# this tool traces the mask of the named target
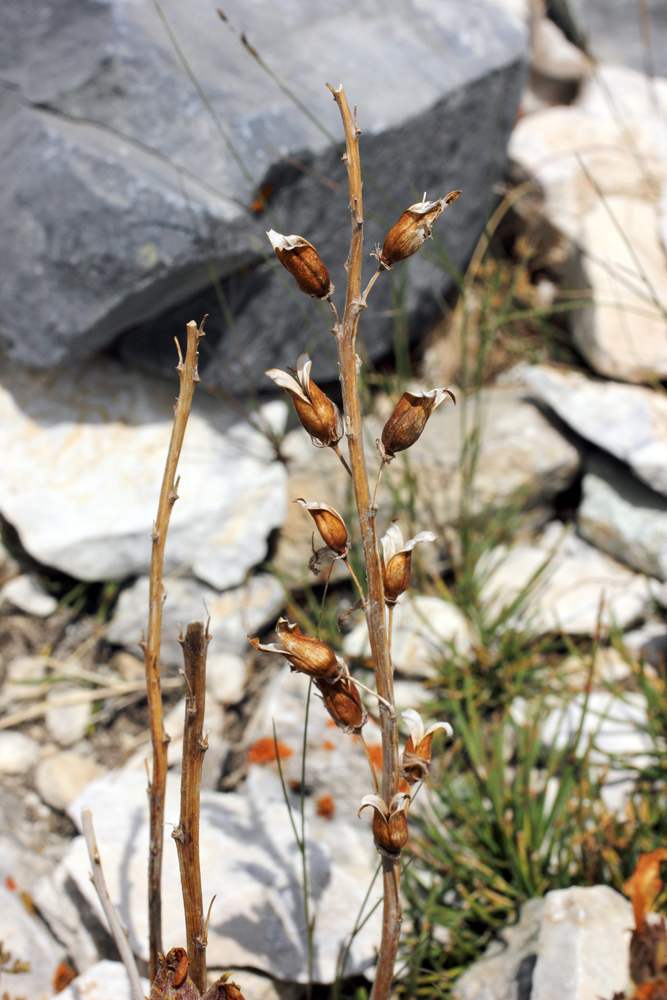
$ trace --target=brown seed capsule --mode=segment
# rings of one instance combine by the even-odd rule
[[[298,416],[303,426],[311,437],[312,443],[317,447],[328,447],[337,445],[343,436],[343,422],[339,409],[310,378],[312,362],[305,351],[297,361],[297,380],[287,373],[277,369],[270,369],[265,372],[277,385],[287,390],[290,394]]]
[[[315,681],[321,694],[324,705],[331,717],[345,733],[358,735],[368,718],[367,713],[362,704],[358,690],[352,682],[347,677],[342,677],[331,683],[324,681]]]
[[[381,439],[377,444],[381,457],[386,461],[391,461],[395,454],[410,447],[418,440],[432,412],[448,396],[456,403],[454,395],[448,388],[438,388],[426,392],[416,393],[405,391],[383,428]]]
[[[297,235],[284,236],[270,229],[267,235],[280,262],[290,273],[294,278],[300,290],[311,297],[318,299],[328,298],[334,291],[328,272],[315,248],[308,241]]]
[[[340,556],[346,555],[349,547],[347,530],[344,520],[336,510],[327,504],[319,501],[308,501],[301,498],[294,501],[306,508],[313,518],[327,547]]]
[[[433,542],[437,537],[433,532],[425,531],[420,533],[405,543],[400,528],[393,522],[381,540],[383,555],[382,563],[385,597],[387,604],[394,604],[399,596],[408,589],[410,585],[411,563],[412,551],[416,545],[422,542]]]
[[[391,801],[389,808],[379,795],[368,795],[363,798],[359,812],[366,806],[371,806],[374,810],[372,825],[373,838],[377,849],[381,854],[393,858],[399,857],[408,839],[407,812],[410,804],[410,796],[403,793],[397,793]]]
[[[452,191],[445,197],[429,203],[424,195],[424,200],[409,207],[391,229],[385,239],[382,252],[376,253],[381,269],[390,269],[397,262],[411,256],[419,250],[425,240],[432,236],[432,225],[445,208],[459,197],[461,191]]]
[[[401,758],[400,775],[411,785],[426,778],[430,770],[431,756],[431,746],[433,735],[437,730],[442,729],[449,737],[453,735],[452,727],[447,722],[435,722],[425,730],[420,716],[414,709],[407,709],[401,713],[411,732]]]
[[[292,670],[304,673],[310,677],[331,680],[337,679],[345,669],[345,664],[328,645],[318,638],[304,635],[297,624],[289,623],[287,619],[281,617],[276,624],[276,630],[283,644],[283,648],[275,644],[261,644],[257,638],[247,638],[257,650],[278,653],[286,657]]]

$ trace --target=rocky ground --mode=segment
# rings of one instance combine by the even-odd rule
[[[505,511],[516,529],[512,541],[500,529],[474,567],[481,607],[489,619],[502,614],[525,591],[505,626],[580,641],[614,629],[624,652],[602,649],[591,674],[563,661],[574,694],[567,707],[554,702],[542,739],[565,746],[578,732],[595,733],[600,768],[619,752],[643,760],[655,749],[645,735],[646,697],[633,686],[631,663],[644,658],[660,685],[667,645],[667,405],[661,380],[667,378],[667,81],[621,65],[595,64],[541,13],[498,3],[517,38],[504,54],[504,73],[513,80],[512,46],[531,45],[531,68],[509,144],[509,163],[501,190],[514,201],[484,266],[467,281],[458,304],[413,356],[416,386],[457,386],[460,406],[437,409],[408,461],[385,472],[379,496],[383,529],[399,513],[404,531],[434,530],[439,540],[416,560],[420,593],[400,599],[392,628],[398,709],[418,707],[431,698],[445,647],[464,659],[478,655],[479,633],[453,597],[462,560],[461,513],[495,524]],[[0,567],[0,943],[31,969],[1,978],[10,997],[124,1000],[126,987],[91,884],[80,819],[83,807],[93,811],[106,877],[144,971],[147,957],[146,891],[147,821],[145,761],[149,738],[138,641],[147,618],[149,539],[177,384],[137,370],[104,351],[59,373],[5,367],[0,371],[1,513],[6,544]],[[299,998],[308,974],[299,854],[284,801],[273,735],[291,804],[298,811],[302,795],[301,753],[307,688],[302,679],[249,649],[246,636],[269,632],[279,614],[315,617],[318,591],[307,585],[312,526],[294,497],[321,498],[343,512],[350,509],[349,480],[331,452],[314,450],[282,400],[262,398],[250,424],[216,395],[199,392],[180,469],[182,479],[167,546],[163,654],[169,751],[168,822],[176,822],[183,710],[178,624],[210,614],[202,842],[205,898],[220,893],[211,917],[208,960],[212,970],[234,968],[247,998]],[[314,932],[314,979],[328,984],[337,976],[340,951],[376,868],[366,822],[355,817],[361,796],[370,792],[362,747],[334,727],[313,695],[309,718],[305,802]],[[460,983],[461,1000],[600,996],[622,988],[620,962],[596,979],[596,926],[605,925],[604,947],[622,956],[629,905],[604,886],[528,903],[503,955],[489,954]],[[469,375],[504,267],[511,270],[521,327],[498,323],[477,379]],[[166,946],[183,943],[177,855],[168,841],[164,893]],[[354,938],[344,973],[370,973],[378,934],[377,912]],[[337,640],[361,679],[367,676],[365,627],[352,615]],[[392,405],[392,382],[379,369],[367,432],[370,448]],[[327,614],[330,624],[353,604],[351,591],[335,566]],[[608,808],[622,812],[633,781],[627,773],[608,792]],[[532,314],[551,311],[557,340],[542,339]],[[460,456],[473,431],[479,444],[472,480]],[[371,756],[380,757],[379,730],[371,718],[367,730]],[[564,970],[564,954],[590,958]]]

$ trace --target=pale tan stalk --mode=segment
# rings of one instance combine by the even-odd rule
[[[150,569],[148,632],[143,645],[145,661],[147,694],[152,747],[153,765],[149,788],[150,812],[150,842],[148,878],[149,944],[149,975],[152,980],[158,971],[158,953],[162,952],[161,882],[164,829],[164,813],[167,767],[167,746],[169,738],[164,729],[162,705],[160,669],[160,647],[163,603],[165,595],[162,581],[165,546],[171,510],[178,497],[176,472],[195,387],[198,380],[198,342],[204,334],[203,324],[198,328],[192,320],[187,326],[187,348],[184,362],[178,344],[180,389],[175,409],[174,421],[160,493],[157,516],[152,536],[153,544]]]
[[[201,777],[203,761],[208,744],[203,734],[206,686],[206,659],[208,643],[212,639],[202,621],[188,623],[185,636],[178,636],[183,648],[186,691],[185,721],[183,740],[181,780],[181,809],[179,823],[172,833],[178,853],[187,937],[187,950],[190,962],[189,974],[202,995],[206,990],[206,933],[203,908],[199,846]]]
[[[133,952],[130,946],[127,932],[109,895],[104,876],[99,852],[95,836],[91,810],[82,810],[82,829],[86,843],[92,868],[91,878],[109,925],[110,930],[127,973],[131,989],[132,1000],[145,1000],[144,993]]]
[[[363,234],[362,189],[358,144],[360,133],[356,115],[352,116],[342,85],[336,90],[329,86],[341,113],[346,139],[345,161],[348,171],[352,233],[347,268],[347,294],[342,322],[333,327],[337,348],[349,453],[366,567],[368,598],[365,611],[369,632],[377,692],[390,706],[394,704],[390,653],[385,624],[383,581],[376,526],[376,507],[370,496],[363,443],[357,371],[356,338],[359,316],[366,304],[360,293]],[[370,1000],[387,1000],[390,994],[401,924],[400,885],[400,863],[398,859],[382,857],[384,892],[383,927],[376,976]],[[382,795],[388,806],[398,788],[398,737],[395,713],[380,702],[383,760]]]

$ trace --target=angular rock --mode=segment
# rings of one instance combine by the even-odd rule
[[[64,811],[92,780],[99,778],[105,770],[93,760],[70,751],[64,751],[46,758],[39,764],[35,777],[35,783],[38,791],[43,800],[54,809]]]
[[[411,596],[405,593],[399,600],[394,610],[392,632],[392,662],[396,670],[410,677],[429,678],[438,676],[438,664],[447,655],[448,647],[451,643],[460,654],[465,655],[471,648],[472,638],[468,621],[456,605],[433,596]],[[344,649],[347,655],[369,658],[371,653],[366,623],[362,620],[344,639]]]
[[[73,980],[65,989],[54,996],[51,1000],[86,1000],[133,1000],[130,983],[125,968],[121,962],[110,961],[106,959],[98,962]],[[150,984],[147,979],[142,978],[142,988],[145,995],[150,993]]]
[[[23,545],[33,558],[82,580],[121,579],[149,571],[151,534],[173,421],[173,403],[179,387],[176,375],[169,382],[147,377],[106,358],[51,375],[0,366],[0,441],[4,470],[0,492],[0,512],[18,532]],[[282,522],[284,506],[284,472],[266,439],[218,400],[199,392],[195,397],[179,465],[180,497],[173,509],[165,555],[166,573],[179,567],[220,589],[240,583],[249,568],[264,558],[268,533]],[[277,401],[264,410],[265,416],[279,425],[286,409]]]
[[[163,608],[163,621],[161,655],[164,663],[183,667],[182,647],[177,639],[180,625],[184,630],[189,621],[206,619],[210,614],[209,632],[213,636],[208,648],[210,657],[225,653],[241,654],[248,650],[247,635],[255,633],[277,615],[284,604],[284,592],[278,581],[270,575],[258,573],[242,586],[221,593],[195,580],[176,577],[165,577],[164,584],[167,596]],[[106,636],[109,641],[134,649],[147,625],[149,590],[149,577],[140,577],[131,587],[122,592],[110,627]]]
[[[491,620],[502,614],[524,593],[523,599],[507,620],[507,627],[526,629],[536,634],[562,630],[573,635],[594,635],[599,625],[626,627],[648,615],[652,604],[652,592],[647,579],[634,573],[565,530],[562,524],[553,521],[534,545],[519,544],[511,548],[501,545],[488,552],[478,563],[477,572],[481,585],[480,600]]]
[[[609,691],[593,691],[588,694],[576,693],[566,705],[553,708],[545,720],[541,733],[541,738],[545,746],[560,749],[575,743],[575,737],[580,733],[579,740],[574,749],[579,756],[583,755],[592,744],[588,757],[592,763],[608,764],[610,757],[617,755],[631,759],[638,768],[647,762],[650,754],[655,748],[654,742],[646,731],[647,719],[647,699],[641,692],[624,692],[622,696]]]
[[[399,206],[413,203],[415,190],[441,195],[466,179],[466,194],[442,233],[454,266],[463,269],[486,219],[488,185],[502,175],[505,146],[514,118],[526,64],[526,35],[500,9],[451,0],[445,9],[435,0],[414,7],[390,0],[379,9],[371,0],[310,4],[307,13],[297,3],[279,11],[269,0],[251,6],[235,0],[225,8],[233,27],[243,31],[309,110],[305,116],[259,66],[204,0],[183,7],[173,0],[164,5],[166,16],[216,115],[213,122],[173,50],[155,8],[150,3],[97,5],[71,0],[38,18],[29,14],[21,0],[7,0],[0,53],[0,70],[7,87],[2,116],[2,244],[13,246],[12,267],[3,269],[0,291],[1,338],[13,360],[48,367],[94,351],[133,326],[123,345],[126,354],[146,363],[171,365],[171,335],[182,333],[182,309],[167,310],[184,302],[205,288],[195,312],[210,311],[213,357],[206,380],[230,388],[248,376],[262,385],[266,366],[286,367],[306,344],[294,340],[293,329],[303,329],[302,309],[329,336],[314,303],[293,301],[277,271],[263,232],[270,227],[308,235],[331,268],[333,281],[341,287],[349,226],[345,171],[331,137],[342,139],[340,120],[323,80],[344,80],[351,103],[358,103],[365,145],[367,249],[381,241]],[[415,330],[436,308],[436,296],[453,283],[425,257],[411,265],[408,317]],[[373,356],[386,352],[392,336],[390,281],[381,282],[366,318],[366,343]],[[235,319],[230,329],[211,287],[211,273],[227,278],[222,289]],[[271,186],[266,214],[247,211],[263,185]],[[394,75],[397,57],[403,68],[399,89]]]
[[[22,574],[13,578],[3,585],[0,591],[0,606],[7,603],[25,613],[39,617],[47,617],[55,611],[58,605],[57,599],[52,595],[47,593],[37,580],[29,574]]]
[[[31,1000],[47,1000],[52,996],[54,979],[60,962],[65,958],[65,951],[36,918],[28,913],[18,894],[0,885],[0,940],[3,945],[3,950],[11,953],[11,965],[16,960],[29,965],[29,970],[12,975],[2,975],[2,989],[8,1000],[16,1000],[27,997]]]
[[[0,732],[0,774],[22,774],[32,769],[38,762],[40,758],[40,743],[23,733],[9,730]]]
[[[631,0],[613,0],[613,5],[606,0],[568,0],[569,15],[577,30],[583,36],[595,58],[603,62],[618,63],[646,73],[650,69],[652,75],[667,76],[667,31],[665,26],[664,9],[659,3],[649,5],[646,9],[650,37],[649,48],[635,2]],[[562,9],[562,4],[553,5]]]
[[[526,382],[533,393],[546,404],[578,434],[627,464],[639,478],[661,494],[667,495],[667,400],[662,395],[644,387],[618,384],[589,378],[581,373],[544,365],[528,368],[525,373]]]
[[[590,73],[590,62],[580,48],[572,44],[553,20],[548,17],[536,18],[533,40],[532,70],[555,81],[580,81],[586,79]]]
[[[485,389],[480,393],[481,427],[478,463],[472,489],[467,492],[473,513],[496,510],[511,502],[539,512],[574,479],[579,467],[579,452],[549,421],[534,404],[525,398],[526,389],[521,385]],[[415,532],[427,529],[438,531],[459,520],[461,497],[462,406],[466,406],[465,421],[469,433],[474,429],[476,400],[470,399],[455,407],[445,404],[435,410],[417,444],[385,470],[377,496],[384,525],[393,516],[412,510],[411,524]],[[287,494],[290,501],[297,497],[324,500],[343,514],[351,509],[352,499],[349,477],[329,449],[314,449],[301,428],[286,435],[283,451],[288,462]],[[289,502],[273,564],[278,572],[296,581],[306,578],[314,524],[303,508]],[[368,421],[366,445],[370,476],[374,478],[378,460],[375,442],[382,428],[377,420]],[[429,559],[429,546],[416,551],[417,558]],[[315,546],[322,544],[315,529]],[[409,530],[401,521],[403,532]],[[343,566],[340,575],[348,574]]]
[[[660,243],[656,204],[631,197],[613,195],[600,202],[582,218],[581,237],[582,252],[577,275],[570,278],[575,288],[590,289],[594,305],[572,313],[572,326],[575,342],[595,371],[607,376],[637,383],[667,376],[667,258]]]
[[[582,498],[577,517],[579,531],[589,542],[634,569],[663,581],[667,580],[667,498],[649,489],[629,474],[626,468],[602,455],[591,456],[586,464],[587,472],[582,481]]]
[[[224,899],[213,906],[209,928],[207,959],[211,966],[229,968],[248,966],[289,981],[307,981],[307,954],[301,884],[301,860],[279,782],[250,774],[245,794],[203,792],[200,840],[204,897],[209,898],[224,885]],[[78,824],[82,808],[91,808],[109,892],[128,928],[131,944],[139,956],[147,957],[146,873],[148,845],[147,803],[144,765],[135,769],[126,768],[88,786],[82,796],[72,804],[68,812]],[[332,982],[341,944],[350,931],[377,864],[368,832],[360,820],[355,828],[347,821],[311,816],[306,824],[312,912],[316,914],[314,981]],[[163,897],[164,947],[169,948],[184,941],[180,885],[175,847],[165,838]],[[96,912],[100,910],[88,879],[89,863],[83,837],[75,838],[62,864]],[[353,942],[348,972],[360,971],[373,963],[380,919],[376,913]],[[168,774],[165,819],[169,825],[178,819],[179,782]]]
[[[541,918],[545,905],[544,899],[531,899],[522,906],[518,923],[505,927],[500,936],[500,940],[492,942],[487,948],[483,957],[470,966],[457,981],[454,990],[455,1000],[522,1000],[531,996],[532,973],[534,969]]]
[[[110,934],[102,925],[100,919],[82,894],[63,864],[59,863],[53,872],[45,873],[37,880],[31,894],[42,918],[46,921],[52,932],[63,944],[79,972],[83,973],[107,954],[112,954],[115,947]]]
[[[537,948],[537,959],[533,973],[532,1000],[590,1000],[594,997],[610,997],[624,989],[628,982],[628,960],[630,933],[633,924],[632,909],[629,901],[607,886],[598,885],[586,888],[575,887],[551,891],[546,895]]]

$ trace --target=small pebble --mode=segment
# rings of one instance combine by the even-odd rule
[[[50,616],[57,608],[58,602],[54,596],[47,593],[36,578],[28,574],[23,574],[8,581],[0,590],[0,604],[9,603],[20,610],[28,614],[43,618]]]
[[[247,665],[245,660],[239,655],[224,652],[210,655],[207,660],[207,692],[218,702],[223,705],[229,705],[234,704],[243,698],[247,676]]]
[[[9,730],[0,732],[0,774],[22,774],[28,771],[37,764],[40,758],[40,743],[23,733]]]
[[[35,779],[37,790],[44,801],[54,809],[62,811],[77,797],[90,782],[104,774],[104,769],[94,761],[80,756],[70,751],[62,751],[43,760],[37,768]]]

